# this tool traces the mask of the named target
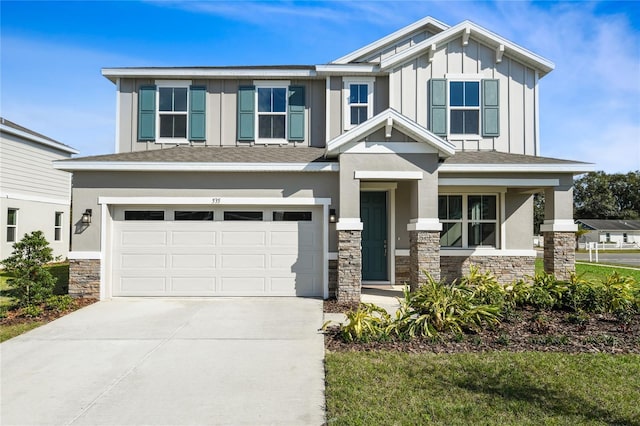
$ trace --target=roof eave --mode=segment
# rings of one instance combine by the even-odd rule
[[[570,173],[575,175],[590,172],[595,170],[595,164],[587,163],[556,163],[534,164],[493,164],[489,163],[485,164],[445,164],[440,165],[438,171],[441,173],[487,173],[485,172],[500,173],[537,172],[542,173]]]
[[[181,172],[185,171],[194,172],[338,172],[338,164],[333,162],[309,163],[249,163],[227,162],[149,162],[123,161],[91,161],[64,160],[53,162],[53,168],[70,172],[81,171],[119,171],[152,172],[156,171],[167,172]]]
[[[43,138],[2,124],[0,124],[0,130],[3,132],[12,134],[39,144],[54,148],[61,151],[71,154],[77,154],[80,152],[72,148],[61,143]]]
[[[184,78],[182,79],[195,78],[276,78],[310,78],[317,77],[317,73],[315,69],[289,69],[285,67],[281,68],[265,69],[257,68],[202,68],[195,67],[191,68],[103,68],[101,71],[102,75],[114,83],[120,78],[144,78],[167,79]]]

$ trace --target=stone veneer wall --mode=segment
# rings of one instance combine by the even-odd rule
[[[429,273],[436,281],[440,280],[440,231],[410,231],[410,254],[409,258],[410,266],[410,289],[413,291],[426,282],[425,272]]]
[[[395,256],[395,285],[402,285],[410,283],[410,256]]]
[[[338,260],[328,260],[328,279],[329,297],[332,298],[337,297],[338,277]]]
[[[98,299],[100,296],[100,259],[76,259],[70,260],[69,271],[69,294],[73,297],[81,297],[94,298]]]
[[[544,269],[546,273],[553,274],[558,280],[566,280],[570,278],[571,273],[575,271],[575,233],[571,232],[544,232]]]
[[[337,299],[340,302],[360,302],[362,269],[361,244],[361,231],[357,230],[338,230],[338,260],[337,264],[338,274]]]
[[[494,275],[500,283],[507,284],[512,282],[535,274],[535,256],[441,256],[440,260],[441,268],[441,275],[443,280],[450,282],[463,276],[468,274],[471,265],[478,267],[481,272],[489,271]]]

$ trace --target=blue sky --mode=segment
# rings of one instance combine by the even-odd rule
[[[548,2],[362,1],[341,2],[159,1],[93,1],[0,1],[0,115],[76,148],[83,156],[114,152],[115,86],[99,74],[102,67],[282,64],[320,64],[328,62],[428,15],[451,25],[468,19],[554,62],[557,68],[541,80],[540,123],[542,155],[593,162],[597,169],[613,173],[640,169],[640,2]]]

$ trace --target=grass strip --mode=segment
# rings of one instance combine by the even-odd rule
[[[407,424],[440,424],[445,425],[498,424],[502,425],[575,424],[597,425],[603,424],[639,425],[640,418],[640,355],[566,354],[531,352],[520,353],[496,352],[447,355],[437,354],[413,354],[390,352],[346,352],[342,353],[328,353],[326,357],[326,372],[327,423],[332,425]]]

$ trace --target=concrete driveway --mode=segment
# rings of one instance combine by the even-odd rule
[[[249,424],[253,425],[270,424],[320,425],[324,422],[324,355],[323,336],[316,331],[322,324],[322,300],[297,298],[223,298],[203,300],[132,299],[101,302],[71,314],[47,325],[1,344],[1,400],[0,425],[112,425],[153,424],[172,425]]]

